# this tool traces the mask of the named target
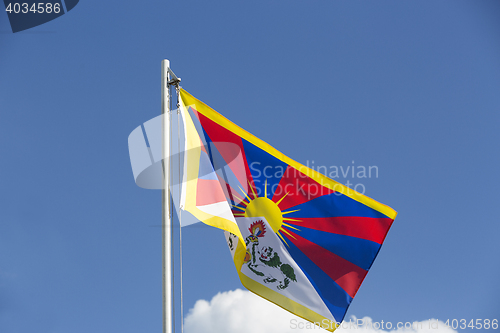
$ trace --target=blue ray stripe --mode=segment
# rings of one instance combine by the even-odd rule
[[[352,299],[342,288],[317,266],[301,251],[294,245],[290,239],[287,239],[288,246],[285,245],[291,256],[309,280],[328,308],[338,322],[342,321],[349,305],[351,303]]]
[[[202,142],[208,154],[211,163],[214,164],[213,155],[211,150],[214,146],[210,138],[204,129],[202,129],[202,133],[203,135],[199,137],[202,138]]]
[[[205,130],[201,125],[198,119],[194,114],[191,108],[189,108],[189,112],[193,120],[196,129],[201,139],[203,144],[207,150],[210,161],[218,176],[220,177],[235,190],[237,191],[236,195],[240,197],[244,197],[243,193],[238,188],[247,188],[246,184],[242,185],[237,178],[222,156]],[[240,200],[233,200],[232,193],[230,193],[231,197],[230,199],[232,204],[236,204]],[[240,205],[238,206],[245,207]]]
[[[263,197],[265,193],[265,185],[267,179],[267,190],[268,198],[272,199],[274,193],[288,165],[270,154],[252,144],[246,140],[242,139],[245,154],[249,168],[257,190],[257,194],[259,197]]]
[[[218,180],[208,156],[204,151],[200,151],[200,157],[199,172],[198,177],[199,179],[212,180]]]
[[[192,108],[190,107],[189,106],[188,112],[190,115],[196,130],[197,131],[200,138],[202,144],[205,148],[208,154],[210,161],[215,169],[217,169],[214,164],[213,155],[211,150],[214,146],[212,143],[212,141],[202,126],[199,120],[196,116]]]
[[[352,216],[382,218],[388,218],[387,216],[357,201],[337,192],[322,196],[288,209],[286,210],[300,210],[286,215],[286,217],[294,218],[298,218],[302,217],[307,218],[333,217]]]
[[[245,184],[241,184],[240,182],[232,170],[227,164],[225,159],[222,156],[222,155],[216,147],[211,141],[209,144],[211,154],[211,158],[213,162],[214,167],[217,174],[238,193],[234,193],[240,197],[245,197],[240,189],[246,189],[249,187]]]
[[[301,231],[295,231],[302,237],[345,259],[354,264],[366,270],[369,270],[380,248],[380,245],[374,242],[350,236],[343,235],[326,232],[303,227],[299,223],[293,225]],[[292,225],[291,222],[286,223]]]
[[[211,140],[208,137],[208,136],[201,125],[192,108],[190,106],[188,109],[188,112],[192,120],[196,130],[201,140],[203,145],[207,146],[207,140]]]

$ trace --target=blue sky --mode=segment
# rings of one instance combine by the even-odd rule
[[[500,4],[495,1],[370,1],[136,2],[82,0],[71,12],[51,22],[13,35],[5,12],[0,13],[0,205],[0,332],[157,332],[161,330],[161,192],[141,189],[134,184],[126,139],[133,129],[160,113],[160,60],[168,58],[186,90],[296,161],[324,166],[378,166],[379,177],[339,179],[365,185],[366,194],[400,212],[378,257],[348,311],[348,315],[395,322],[458,319],[500,319],[499,210],[498,204],[500,121]],[[241,288],[221,231],[197,224],[183,229],[185,312],[201,299],[210,300],[218,293]]]

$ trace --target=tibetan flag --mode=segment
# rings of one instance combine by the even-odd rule
[[[181,204],[183,209],[191,213],[202,222],[223,229],[240,279],[247,289],[289,311],[330,331],[334,331],[343,319],[350,304],[377,255],[391,225],[397,213],[393,209],[363,195],[287,157],[269,145],[236,125],[185,91],[180,90],[180,101],[186,139]]]

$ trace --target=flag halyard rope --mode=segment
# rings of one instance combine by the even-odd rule
[[[180,304],[181,326],[181,333],[185,332],[184,331],[183,320],[184,317],[183,312],[183,267],[182,252],[183,254],[182,245],[182,209],[179,204],[178,218],[179,220],[179,260],[180,268],[179,266],[180,274]],[[179,185],[181,185],[181,162],[180,158],[181,146],[180,139],[181,141],[180,132],[180,105],[179,98],[180,88],[178,82],[180,82],[180,78],[176,85],[177,105],[177,122],[178,144],[178,169]],[[179,186],[179,201],[181,196],[181,186]]]

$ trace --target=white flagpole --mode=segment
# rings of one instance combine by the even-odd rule
[[[163,179],[162,202],[162,246],[163,276],[163,333],[173,333],[173,319],[172,274],[172,232],[171,213],[170,190],[170,117],[171,113],[170,106],[170,90],[169,86],[170,76],[169,70],[170,64],[169,60],[162,60],[162,105],[163,125],[162,136],[163,147],[162,152],[163,156]]]

